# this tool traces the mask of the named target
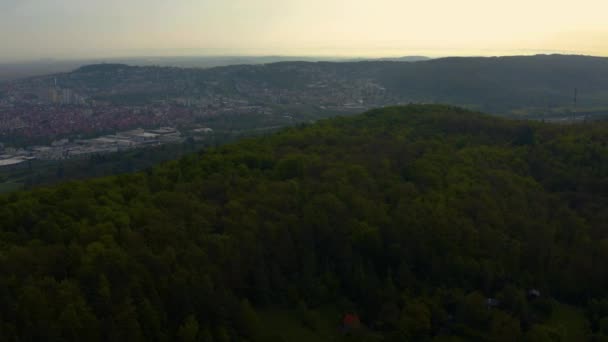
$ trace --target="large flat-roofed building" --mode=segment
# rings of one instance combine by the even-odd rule
[[[7,166],[16,165],[26,161],[26,159],[17,157],[16,158],[12,158],[4,159],[0,160],[0,167]]]
[[[172,127],[162,127],[158,129],[149,130],[149,132],[161,135],[171,134],[175,134],[177,131],[177,129]]]

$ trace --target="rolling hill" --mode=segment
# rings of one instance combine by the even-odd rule
[[[488,58],[444,58],[411,62],[385,61],[335,62],[285,62],[255,65],[239,65],[205,69],[190,69],[124,66],[118,69],[102,71],[104,66],[88,66],[69,73],[35,80],[39,83],[48,84],[56,77],[63,86],[76,89],[90,96],[117,102],[135,98],[143,102],[175,97],[201,98],[212,94],[270,105],[303,103],[313,108],[320,106],[341,106],[350,102],[360,102],[366,106],[382,106],[403,103],[447,103],[504,115],[519,115],[523,117],[562,116],[572,114],[574,90],[578,90],[578,110],[580,115],[605,116],[608,112],[608,58],[561,55],[538,55]]]
[[[78,182],[0,196],[0,341],[289,341],[294,336],[316,340],[375,341],[433,340],[546,340],[604,336],[608,311],[608,209],[608,124],[564,126],[502,119],[449,106],[415,105],[374,110],[358,116],[326,120],[203,151],[144,172]]]

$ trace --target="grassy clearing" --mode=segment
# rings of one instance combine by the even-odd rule
[[[305,319],[292,310],[278,309],[270,309],[259,311],[260,324],[265,336],[269,336],[269,341],[303,342],[314,341],[337,341],[341,338],[338,328],[340,321],[340,315],[337,311],[329,310],[314,311]]]
[[[560,334],[563,341],[584,341],[588,339],[590,330],[588,323],[584,315],[583,311],[572,306],[561,304],[556,304],[554,308],[551,316],[545,325],[551,328]]]
[[[5,193],[19,190],[23,189],[23,185],[24,184],[10,181],[8,182],[0,183],[0,193]]]

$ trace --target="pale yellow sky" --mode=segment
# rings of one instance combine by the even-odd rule
[[[391,56],[420,54],[434,56],[457,55],[502,55],[558,52],[608,56],[608,0],[508,0],[289,0],[5,0],[0,0],[0,60],[28,58],[102,57],[144,55],[189,55],[212,54]]]

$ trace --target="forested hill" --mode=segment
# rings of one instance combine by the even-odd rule
[[[175,97],[198,99],[211,94],[263,104],[284,105],[305,104],[314,108],[321,106],[334,106],[341,107],[355,103],[373,107],[403,103],[446,103],[474,108],[494,114],[517,114],[522,116],[567,115],[573,111],[574,88],[578,89],[578,110],[581,115],[608,115],[608,58],[565,55],[536,55],[536,56],[444,58],[415,62],[378,61],[342,62],[284,62],[259,65],[239,65],[206,69],[188,69],[149,67],[131,67],[115,64],[86,66],[71,73],[40,78],[34,81],[48,86],[55,78],[61,86],[73,89],[84,95],[119,103],[131,99],[151,101]]]
[[[415,105],[374,110],[356,117],[332,119],[205,151],[163,165],[147,172],[79,182],[0,197],[0,341],[273,341],[324,340],[395,341],[440,339],[452,336],[465,340],[585,340],[608,333],[608,154],[608,124],[557,126],[539,123],[508,121],[451,107]]]

